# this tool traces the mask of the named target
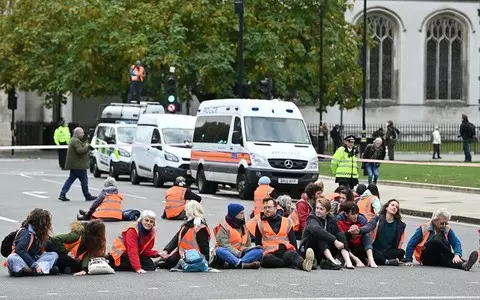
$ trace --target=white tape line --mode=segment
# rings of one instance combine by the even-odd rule
[[[7,218],[0,216],[0,220],[13,223],[18,223],[18,221]]]
[[[0,151],[13,150],[51,150],[64,149],[68,149],[69,145],[24,145],[20,146],[0,146]],[[107,144],[102,145],[94,144],[89,145],[94,149],[101,148],[114,148],[118,147],[120,148],[124,147],[147,148],[159,146],[164,146],[164,144]],[[179,144],[168,144],[174,146],[176,145],[187,146],[191,145],[187,143]]]

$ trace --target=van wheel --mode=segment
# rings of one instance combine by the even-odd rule
[[[130,178],[131,184],[135,185],[139,185],[140,181],[140,178],[138,176],[135,164],[132,164],[130,174]]]
[[[96,159],[93,159],[91,168],[91,172],[95,178],[99,178],[101,176],[101,172],[98,168],[98,167]]]
[[[203,169],[199,169],[197,173],[197,185],[199,193],[206,194],[214,194],[216,193],[218,184],[216,183],[211,182],[207,181],[204,173]]]
[[[155,166],[154,170],[153,179],[153,185],[158,188],[162,187],[164,186],[164,182],[162,178],[158,167]]]
[[[116,180],[118,180],[119,176],[118,172],[116,171],[114,166],[112,162],[113,161],[110,161],[109,174],[109,176],[113,177]]]
[[[253,198],[254,190],[248,183],[246,174],[243,172],[238,175],[237,180],[237,190],[239,194],[240,199],[245,200],[252,200]]]

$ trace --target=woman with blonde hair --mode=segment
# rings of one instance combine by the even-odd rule
[[[204,210],[201,204],[196,201],[188,200],[185,209],[187,221],[182,224],[179,231],[175,234],[169,243],[165,247],[163,251],[160,255],[164,261],[159,263],[159,268],[170,269],[176,266],[183,254],[185,250],[194,249],[198,250],[202,254],[204,255],[206,260],[209,261],[210,253],[209,247],[210,237],[211,236],[209,228],[204,217]]]
[[[146,271],[154,271],[156,268],[156,260],[151,259],[160,256],[157,250],[154,249],[156,233],[156,214],[150,210],[144,210],[137,221],[126,227],[117,237],[114,241],[109,257],[110,264],[114,269],[128,271],[132,270],[138,273],[146,273]]]
[[[59,256],[57,263],[60,273],[69,274],[74,273],[75,276],[84,275],[88,274],[88,264],[91,258],[105,257],[106,247],[105,224],[100,220],[92,220],[94,221],[82,223],[78,221],[73,222],[69,233],[57,235],[52,237],[51,240],[55,246],[55,251]]]

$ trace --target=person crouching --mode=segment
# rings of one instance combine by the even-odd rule
[[[81,220],[100,219],[107,221],[121,221],[123,216],[122,211],[123,211],[122,204],[123,199],[123,195],[119,193],[117,188],[115,179],[112,177],[108,177],[104,182],[104,188],[91,206],[87,213],[85,210],[79,210],[79,214],[77,216],[77,220]]]

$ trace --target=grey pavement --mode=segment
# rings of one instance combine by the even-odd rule
[[[361,269],[338,271],[315,270],[309,273],[293,269],[223,270],[218,273],[172,273],[164,270],[142,274],[131,272],[117,272],[117,274],[79,277],[64,275],[29,278],[10,278],[3,267],[0,271],[0,298],[11,299],[49,299],[53,298],[98,299],[155,298],[166,299],[354,299],[480,299],[480,269],[477,264],[469,273],[459,270],[416,266],[412,267],[381,267],[377,269]],[[56,199],[68,172],[58,170],[56,161],[45,159],[37,160],[17,159],[13,161],[0,160],[0,184],[2,195],[0,202],[0,239],[17,228],[28,212],[35,207],[42,207],[51,211],[53,216],[54,233],[68,233],[69,224],[75,219],[77,211],[88,207],[92,202],[85,202],[77,182],[68,195],[72,202],[61,202]],[[447,206],[454,212],[460,212],[460,207],[470,207],[464,211],[478,215],[480,206],[474,206],[474,199],[468,202],[473,195],[394,187],[379,185],[383,200],[395,197],[401,201],[401,208],[419,205],[432,210],[439,206]],[[152,209],[160,215],[164,206],[164,189],[158,189],[147,183],[133,187],[126,178],[119,181],[119,189],[125,195],[124,208]],[[250,211],[254,205],[251,201],[240,201],[232,192],[223,192],[216,195],[203,195],[202,203],[205,208],[207,221],[211,228],[223,220],[228,202],[240,202]],[[462,241],[465,255],[478,248],[478,226],[467,224],[451,222],[453,228]],[[156,248],[160,250],[179,229],[181,221],[167,221],[158,219]],[[115,237],[128,222],[107,223],[107,225],[107,245],[109,249]],[[407,241],[418,225],[427,219],[403,216],[407,226]],[[92,193],[98,193],[103,184],[104,176],[100,179],[89,178]],[[326,181],[326,192],[333,191],[334,183]],[[450,207],[447,201],[462,202]]]

